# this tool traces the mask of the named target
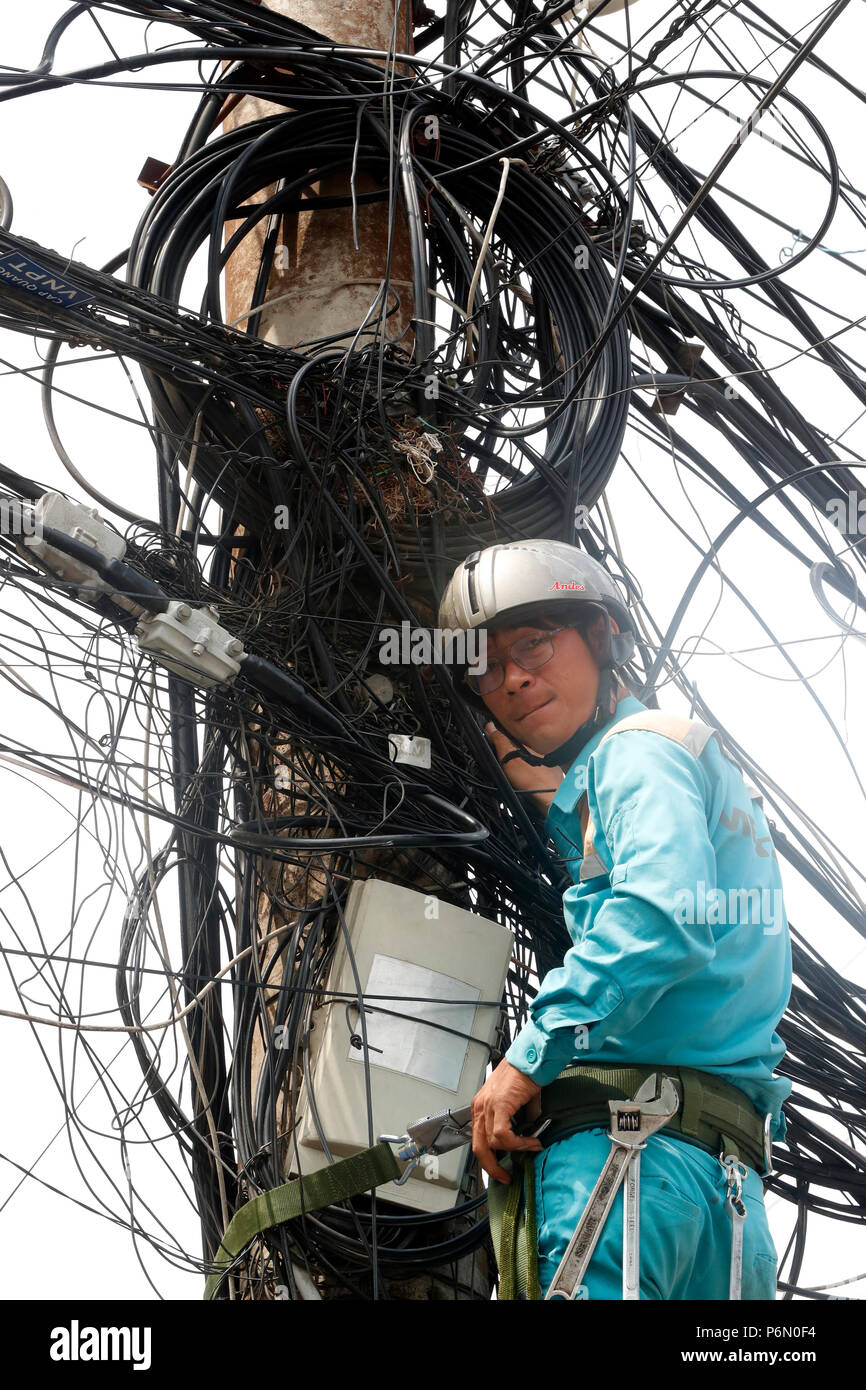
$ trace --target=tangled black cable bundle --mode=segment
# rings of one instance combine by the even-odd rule
[[[526,1015],[536,982],[568,949],[560,896],[569,880],[526,802],[510,785],[446,669],[384,668],[375,651],[382,627],[435,623],[436,600],[456,560],[494,541],[544,535],[578,542],[613,571],[640,621],[632,682],[649,703],[665,679],[715,728],[767,803],[777,852],[845,924],[866,935],[860,872],[728,731],[687,675],[676,640],[691,599],[712,567],[777,644],[757,605],[723,573],[723,546],[741,524],[804,566],[827,616],[839,600],[861,604],[862,536],[847,525],[843,560],[813,515],[864,493],[860,459],[814,422],[765,367],[751,334],[813,357],[860,409],[866,402],[863,368],[841,332],[828,331],[788,272],[818,251],[840,206],[866,230],[863,196],[847,179],[823,123],[787,85],[801,64],[863,95],[755,4],[684,0],[607,64],[582,40],[596,32],[569,4],[447,2],[413,36],[398,22],[390,55],[340,44],[245,0],[122,0],[69,6],[32,72],[0,72],[0,105],[64,86],[126,79],[157,87],[153,71],[198,62],[197,109],[127,248],[98,271],[12,232],[12,194],[0,178],[0,256],[22,253],[85,296],[70,308],[0,280],[0,328],[39,339],[47,359],[40,380],[48,435],[82,498],[125,522],[126,564],[111,571],[113,590],[85,611],[74,588],[38,571],[4,533],[9,687],[61,718],[74,750],[51,757],[11,729],[0,752],[26,773],[57,778],[93,803],[78,832],[93,835],[122,924],[107,959],[64,953],[13,924],[6,959],[27,958],[91,1065],[102,1066],[93,1034],[107,1024],[76,1003],[63,970],[113,971],[120,1017],[143,1083],[102,1087],[125,1160],[131,1142],[152,1145],[182,1190],[194,1192],[205,1255],[190,1254],[102,1166],[70,1102],[83,1175],[97,1206],[172,1263],[209,1273],[229,1217],[248,1197],[283,1183],[296,1139],[294,1109],[301,1077],[310,1085],[310,1031],[323,1001],[352,883],[375,874],[508,925],[516,939],[504,999],[481,1002],[501,1015],[494,1060]],[[798,1204],[785,1297],[799,1287],[808,1212],[864,1221],[863,991],[836,973],[792,923],[795,989],[780,1031],[794,1088],[770,1190]],[[402,1279],[436,1279],[437,1296],[486,1297],[484,1194],[471,1167],[452,1211],[419,1215],[388,1205],[384,1192],[313,1213],[273,1231],[231,1269],[246,1297],[301,1296],[311,1275],[328,1297],[387,1298]],[[283,218],[330,210],[358,213],[369,204],[388,210],[388,262],[358,333],[279,343],[259,337]],[[728,120],[733,141],[743,112],[771,99],[784,155],[824,181],[808,236],[772,215],[800,249],[772,267],[733,217],[724,168],[696,170],[681,158],[651,105],[672,87]],[[734,507],[734,520],[707,545],[690,533],[697,568],[666,631],[655,622],[623,557],[604,490],[635,439],[653,444]],[[145,519],[98,491],[66,450],[55,415],[64,348],[87,348],[138,365],[149,392],[160,509]],[[127,596],[149,612],[173,600],[211,606],[248,653],[233,684],[202,693],[135,654]],[[66,72],[59,57],[70,26],[99,13],[178,29],[177,42]],[[250,312],[225,323],[220,286],[232,252],[260,236]],[[735,24],[773,46],[785,79],[758,78],[727,43]],[[709,428],[753,471],[761,496],[747,497],[705,443]],[[430,739],[431,769],[394,765],[388,743],[395,733]],[[3,464],[0,500],[14,508],[43,494],[44,485]],[[218,134],[234,99],[250,93],[280,110]],[[49,672],[51,696],[21,686],[10,672],[29,661]],[[778,647],[842,747],[832,718],[786,645]],[[407,226],[411,278],[392,274],[396,226]],[[90,1184],[90,1160],[112,1184],[117,1210]],[[164,1160],[165,1138],[176,1140],[189,1183]],[[649,478],[635,468],[636,487],[667,516]],[[23,1019],[46,1013],[17,982]],[[177,893],[177,940],[159,905]],[[698,39],[713,53],[709,64],[682,57]],[[677,234],[669,234],[660,192],[673,201]],[[341,171],[345,191],[321,191]]]

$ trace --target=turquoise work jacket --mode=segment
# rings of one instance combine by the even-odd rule
[[[606,726],[589,740],[563,781],[548,812],[546,828],[566,862],[574,882],[563,895],[565,922],[573,943],[561,967],[548,972],[530,1006],[528,1020],[506,1053],[507,1060],[543,1087],[572,1061],[682,1065],[716,1073],[745,1092],[762,1115],[771,1112],[773,1139],[783,1139],[787,1128],[780,1108],[792,1089],[790,1080],[773,1074],[786,1050],[776,1031],[791,993],[791,947],[778,864],[763,809],[749,795],[741,773],[711,737],[698,758],[671,738],[653,731],[628,729],[600,743],[604,734],[620,720],[648,709],[639,699],[625,697]],[[604,872],[580,882],[583,840],[578,804],[584,790],[595,829],[594,846]]]

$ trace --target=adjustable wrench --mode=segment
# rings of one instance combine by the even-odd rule
[[[601,1171],[545,1297],[545,1301],[557,1298],[574,1300],[619,1188],[631,1167],[639,1162],[640,1151],[649,1136],[661,1128],[675,1115],[680,1104],[672,1080],[663,1074],[653,1073],[639,1088],[632,1101],[608,1101],[611,1114],[611,1151]],[[638,1297],[637,1220],[638,1175],[635,1171],[635,1179],[625,1211],[624,1296]],[[633,1238],[629,1239],[629,1216]]]

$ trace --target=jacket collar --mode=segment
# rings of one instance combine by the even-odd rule
[[[615,712],[607,723],[590,738],[573,763],[560,786],[548,811],[548,818],[555,811],[562,814],[572,813],[586,788],[586,771],[588,760],[598,746],[601,740],[610,729],[627,717],[648,710],[649,707],[633,696],[625,696],[617,705]],[[559,819],[555,814],[553,820]]]

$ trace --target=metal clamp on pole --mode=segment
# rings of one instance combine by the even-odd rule
[[[397,1157],[408,1161],[408,1165],[400,1177],[394,1180],[396,1185],[401,1186],[406,1182],[425,1154],[439,1155],[471,1142],[472,1133],[471,1106],[467,1105],[456,1110],[447,1109],[430,1116],[424,1117],[407,1126],[407,1132],[400,1136],[380,1135],[378,1141],[398,1145]]]

